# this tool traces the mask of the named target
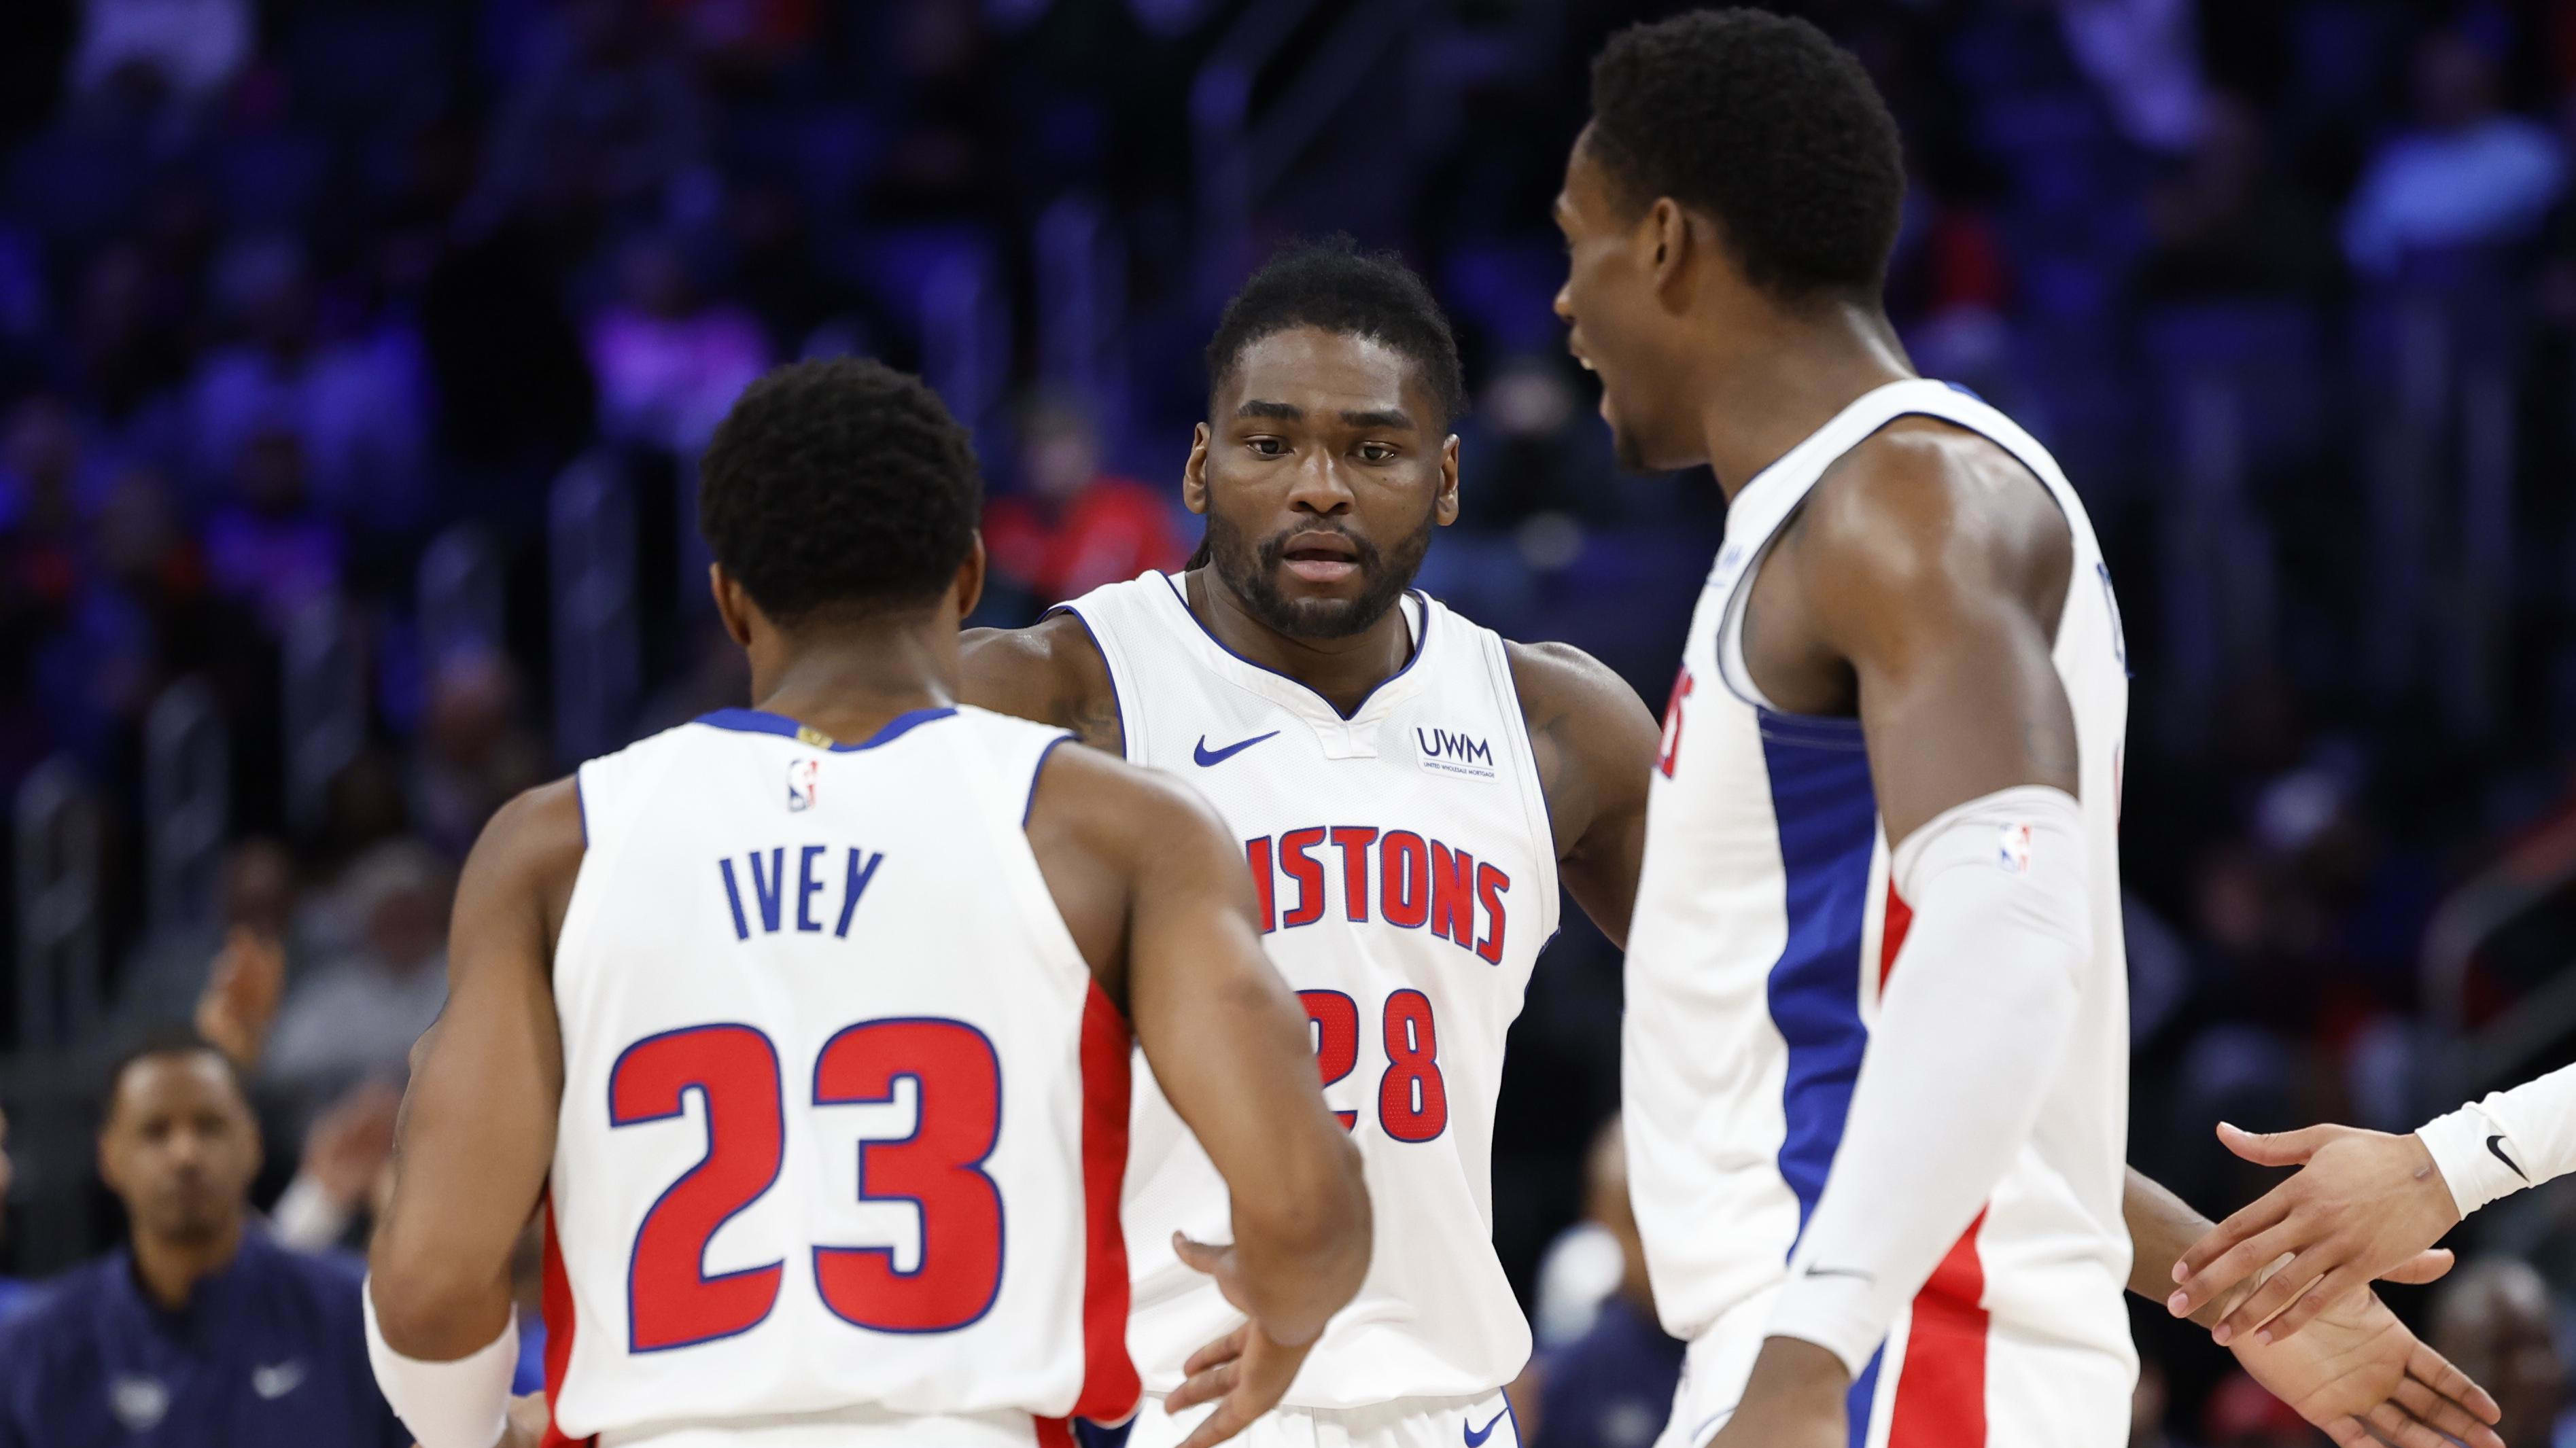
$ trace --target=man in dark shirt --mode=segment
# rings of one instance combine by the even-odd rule
[[[295,1253],[272,1242],[250,1212],[246,1193],[261,1161],[257,1127],[235,1071],[223,1053],[195,1038],[172,1038],[126,1056],[111,1076],[99,1142],[99,1168],[131,1220],[128,1246],[45,1285],[36,1304],[0,1329],[0,1448],[183,1448],[283,1444],[402,1448],[411,1441],[374,1387],[360,1316],[360,1268],[353,1260]]]

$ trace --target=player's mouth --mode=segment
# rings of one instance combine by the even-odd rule
[[[1307,529],[1284,539],[1281,549],[1281,560],[1293,575],[1310,584],[1329,585],[1341,583],[1361,571],[1361,551],[1354,540],[1337,532]]]

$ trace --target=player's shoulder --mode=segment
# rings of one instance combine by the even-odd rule
[[[1553,641],[1523,642],[1505,639],[1502,645],[1525,718],[1534,729],[1568,718],[1579,720],[1598,715],[1623,715],[1643,705],[1637,693],[1618,673],[1586,651],[1571,644]]]
[[[2001,443],[1969,428],[1935,416],[1898,419],[1851,449],[1821,476],[1790,526],[1786,546],[1835,593],[1876,579],[1892,583],[1993,571],[2013,574],[2071,556],[2071,523],[2040,476]]]
[[[1212,824],[1222,829],[1215,811],[1203,796],[1175,775],[1131,764],[1118,756],[1091,749],[1051,750],[1041,765],[1030,809],[1030,829],[1061,830],[1096,844],[1171,842]]]
[[[1080,614],[1060,609],[1021,629],[967,629],[960,639],[962,701],[992,711],[1074,730],[1084,743],[1115,752],[1118,748],[1115,688],[1106,659]]]

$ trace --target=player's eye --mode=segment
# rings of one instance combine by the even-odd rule
[[[1362,444],[1359,450],[1360,455],[1364,461],[1375,463],[1383,463],[1392,461],[1398,456],[1397,449],[1388,444],[1372,442]]]
[[[1246,446],[1258,456],[1265,457],[1276,457],[1283,456],[1287,450],[1284,440],[1273,436],[1259,436],[1247,439]]]

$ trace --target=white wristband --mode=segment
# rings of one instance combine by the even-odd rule
[[[2576,1170],[2576,1067],[2563,1067],[2509,1090],[2496,1092],[2425,1124],[2416,1134],[2433,1157],[2463,1217],[2498,1198]]]
[[[370,1362],[383,1396],[417,1440],[418,1448],[494,1448],[506,1431],[509,1391],[517,1364],[519,1336],[514,1312],[495,1341],[464,1358],[449,1362],[421,1361],[396,1352],[385,1340],[373,1302],[371,1275],[362,1288],[362,1308]]]

